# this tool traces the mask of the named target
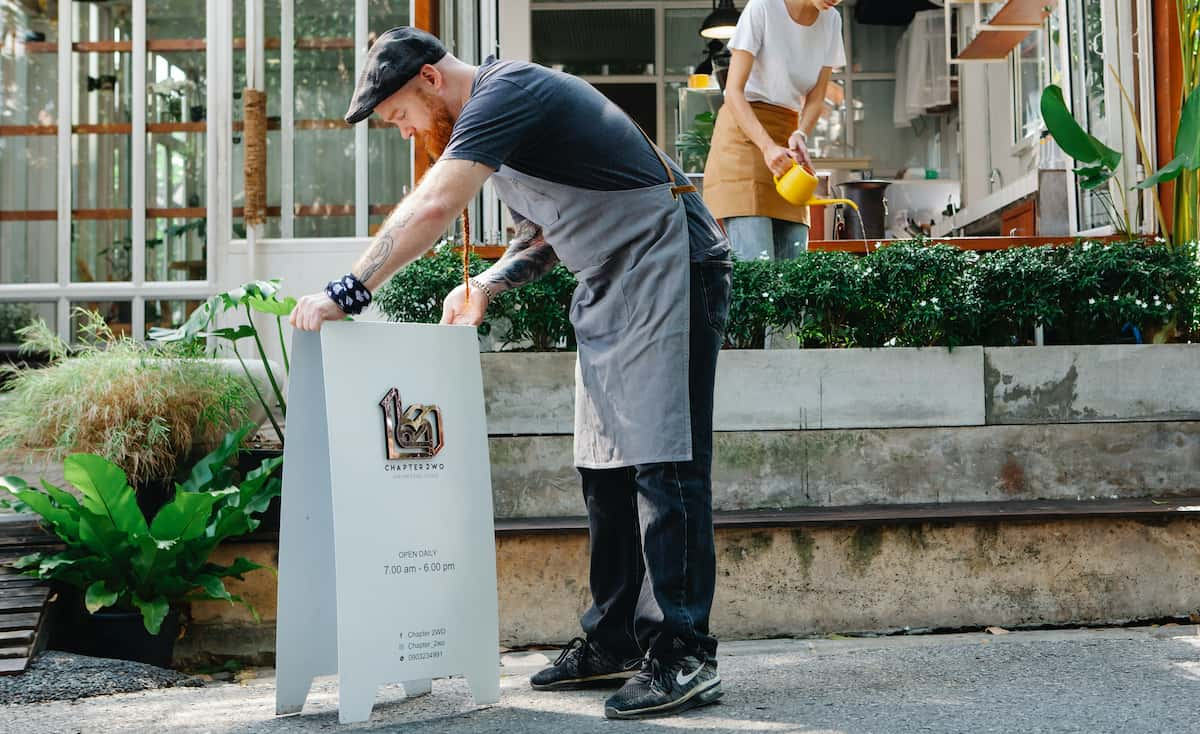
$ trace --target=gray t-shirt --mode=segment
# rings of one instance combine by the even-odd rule
[[[442,158],[476,161],[498,170],[503,164],[528,175],[579,188],[606,191],[634,189],[664,183],[667,178],[659,157],[629,116],[591,85],[575,77],[526,62],[488,59],[480,68]],[[698,193],[684,194],[693,262],[728,255],[728,242]],[[669,159],[677,180],[683,183],[687,176]]]

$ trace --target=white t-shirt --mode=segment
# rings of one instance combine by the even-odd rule
[[[801,111],[804,98],[815,85],[824,66],[839,67],[846,65],[841,16],[837,10],[821,11],[814,25],[804,26],[794,21],[788,13],[785,0],[749,0],[738,21],[735,32],[728,44],[729,48],[747,51],[755,57],[744,91],[747,101],[760,101]]]

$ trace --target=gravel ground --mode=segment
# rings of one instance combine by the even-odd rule
[[[1183,627],[917,636],[862,639],[737,642],[722,644],[720,667],[726,693],[720,704],[671,718],[640,722],[611,722],[601,717],[605,692],[538,693],[528,688],[528,675],[546,662],[545,653],[505,655],[500,705],[475,707],[463,679],[435,680],[432,694],[407,701],[398,685],[381,688],[371,721],[347,726],[337,724],[335,678],[317,680],[302,716],[274,718],[274,682],[271,670],[237,683],[148,691],[0,708],[0,731],[24,734],[76,732],[151,732],[237,734],[312,732],[419,732],[423,734],[626,732],[803,732],[807,734],[1013,733],[1084,732],[1091,734],[1200,734],[1200,632],[1195,625]]]
[[[49,650],[35,658],[25,673],[18,676],[0,676],[0,704],[24,704],[75,699],[110,694],[127,693],[173,686],[190,679],[187,674],[134,662],[96,658]]]

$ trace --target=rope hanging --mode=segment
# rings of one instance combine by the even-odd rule
[[[463,219],[463,227],[464,241],[462,254],[463,270],[463,281],[465,289],[465,304],[470,304],[470,273],[469,269],[471,250],[470,224],[468,211],[465,207],[462,213]]]
[[[266,108],[266,92],[246,87],[243,91],[244,121],[243,137],[244,147],[244,186],[245,194],[244,221],[247,226],[263,224],[266,218],[267,127]]]

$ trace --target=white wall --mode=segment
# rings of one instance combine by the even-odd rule
[[[1020,150],[1014,149],[1011,103],[1012,86],[1009,61],[965,64],[960,69],[960,105],[962,140],[962,156],[963,206],[971,210],[972,216],[983,216],[987,211],[975,211],[982,199],[1013,184],[1036,169],[1036,146]],[[989,177],[993,168],[998,169],[1003,181],[989,188]]]

